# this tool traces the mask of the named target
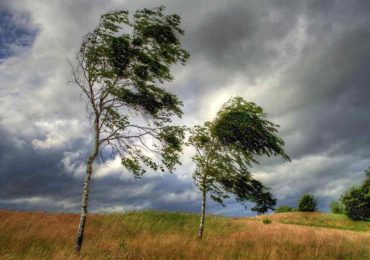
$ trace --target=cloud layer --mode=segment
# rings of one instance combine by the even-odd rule
[[[101,14],[112,10],[123,9],[133,10],[165,4],[169,12],[176,12],[181,16],[186,34],[182,44],[192,53],[187,67],[174,67],[175,81],[166,85],[184,101],[184,117],[180,124],[199,124],[214,117],[220,106],[232,96],[240,95],[264,108],[270,120],[281,125],[280,132],[286,142],[286,150],[293,160],[286,164],[282,160],[261,158],[260,163],[251,170],[257,177],[271,187],[280,204],[295,206],[298,197],[307,192],[318,197],[320,209],[327,210],[328,202],[339,197],[342,192],[352,185],[361,182],[364,177],[363,171],[370,163],[370,139],[367,131],[370,126],[370,90],[368,86],[370,61],[370,5],[365,1],[292,1],[288,0],[270,1],[133,1],[68,0],[61,2],[46,1],[8,0],[0,4],[1,29],[0,42],[0,208],[36,210],[78,211],[85,160],[91,145],[90,129],[78,91],[67,84],[70,70],[67,60],[73,60],[83,35],[95,28]],[[122,169],[116,159],[96,166],[96,173],[93,180],[90,206],[93,211],[106,210],[158,209],[198,211],[199,207],[199,195],[192,182],[191,174],[195,167],[191,161],[191,150],[186,150],[182,165],[173,175],[150,173],[137,181]],[[251,214],[230,199],[226,208],[210,203],[210,212],[231,215]]]

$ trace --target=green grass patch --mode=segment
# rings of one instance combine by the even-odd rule
[[[101,218],[96,220],[95,224],[100,225],[105,225],[109,223],[121,229],[130,235],[134,235],[143,230],[150,233],[175,233],[196,234],[200,220],[200,216],[196,214],[181,212],[151,211],[137,211],[137,212],[105,214]],[[229,218],[220,216],[208,215],[206,217],[206,231],[216,234],[222,234],[236,230],[239,225],[231,222]]]
[[[300,225],[320,227],[340,229],[343,230],[347,230],[365,232],[370,232],[370,221],[354,221],[350,219],[344,215],[324,213],[306,213],[299,212],[295,213],[284,213],[284,217],[275,217],[279,223]]]

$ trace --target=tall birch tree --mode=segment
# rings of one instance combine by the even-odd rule
[[[196,169],[193,175],[194,182],[200,190],[202,199],[200,224],[198,232],[198,239],[202,238],[204,230],[207,194],[213,200],[223,205],[225,199],[229,198],[231,194],[235,196],[236,200],[247,207],[247,202],[254,202],[256,206],[251,209],[259,214],[261,214],[275,207],[276,200],[267,187],[253,177],[249,170],[253,163],[258,163],[255,157],[264,155],[269,156],[280,156],[286,160],[290,160],[283,149],[284,142],[277,134],[277,128],[278,126],[265,119],[266,116],[261,108],[251,102],[247,102],[239,96],[228,101],[221,109],[218,113],[216,119],[211,122],[207,122],[202,126],[196,126],[191,129],[188,144],[195,148],[195,153],[193,159],[196,164]]]
[[[162,83],[173,80],[169,65],[177,63],[185,64],[189,56],[188,52],[181,47],[179,38],[185,33],[180,27],[180,18],[177,14],[165,15],[163,6],[152,9],[142,9],[135,12],[131,17],[127,11],[112,12],[102,15],[100,22],[96,29],[86,35],[83,40],[76,58],[76,65],[72,64],[72,83],[81,89],[86,105],[93,132],[93,146],[86,163],[86,172],[83,187],[80,220],[75,245],[75,251],[79,252],[82,245],[87,212],[90,183],[93,172],[93,164],[96,160],[101,149],[111,150],[113,157],[119,156],[124,167],[138,177],[142,175],[148,167],[154,170],[172,170],[179,161],[184,135],[184,128],[171,125],[172,116],[180,117],[182,113],[182,102],[173,94],[161,87]]]

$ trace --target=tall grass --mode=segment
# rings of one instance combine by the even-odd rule
[[[347,216],[338,214],[325,214],[317,212],[296,212],[292,213],[281,213],[272,215],[272,219],[281,223],[287,224],[291,224],[311,226],[331,228],[346,230],[370,232],[370,221],[354,221],[348,218]]]
[[[196,239],[199,216],[194,214],[166,212],[134,212],[126,214],[117,214],[89,215],[86,231],[85,239],[80,257],[84,259],[370,259],[370,233],[318,228],[308,228],[304,226],[290,225],[278,223],[274,220],[271,224],[265,225],[260,221],[251,221],[247,219],[232,219],[214,216],[208,216],[206,220],[206,229],[202,242]],[[78,259],[73,253],[73,242],[78,222],[78,216],[71,214],[51,214],[32,212],[14,212],[0,211],[0,259]]]

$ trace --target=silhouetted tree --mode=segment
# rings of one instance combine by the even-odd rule
[[[265,188],[259,192],[259,195],[255,196],[252,200],[255,204],[255,205],[251,210],[256,212],[259,215],[263,214],[269,211],[270,210],[274,210],[277,201],[269,191]]]
[[[258,181],[254,179],[249,171],[252,163],[257,163],[254,155],[281,156],[286,160],[290,160],[283,150],[284,141],[277,134],[276,125],[266,120],[262,108],[239,97],[230,100],[222,107],[214,121],[205,123],[204,126],[196,126],[191,129],[188,144],[194,147],[196,152],[193,158],[197,166],[193,176],[195,182],[202,194],[201,219],[197,238],[201,239],[203,234],[205,221],[206,199],[208,193],[211,199],[223,205],[224,199],[229,198],[229,194],[235,195],[237,201],[245,205],[249,201],[255,202],[256,206],[251,209],[256,211],[260,214],[272,209],[276,202],[271,193]]]
[[[93,163],[96,159],[101,148],[105,147],[111,151],[113,156],[120,156],[124,167],[138,177],[142,175],[146,166],[154,170],[166,168],[172,170],[179,161],[184,135],[184,129],[170,125],[172,116],[182,116],[182,103],[175,95],[160,87],[161,83],[173,80],[169,65],[180,62],[184,65],[189,56],[188,52],[181,48],[179,37],[185,33],[180,27],[180,18],[177,14],[166,15],[162,12],[166,9],[162,6],[152,9],[143,9],[136,11],[131,20],[127,11],[120,11],[108,13],[101,16],[100,24],[91,32],[84,37],[80,50],[76,57],[77,65],[73,67],[73,78],[72,82],[82,90],[82,95],[87,105],[88,116],[92,124],[94,145],[88,158],[82,196],[80,221],[75,246],[76,253],[80,251],[82,244],[87,211],[90,180],[93,172]]]
[[[363,220],[370,219],[370,166],[365,172],[367,178],[365,180],[362,185],[358,186],[354,186],[344,193],[341,198],[341,201],[344,205],[344,210],[346,215],[350,218],[354,220]]]
[[[317,204],[315,199],[312,195],[308,194],[304,194],[300,199],[298,205],[298,210],[304,212],[314,212],[316,209],[316,204]]]

